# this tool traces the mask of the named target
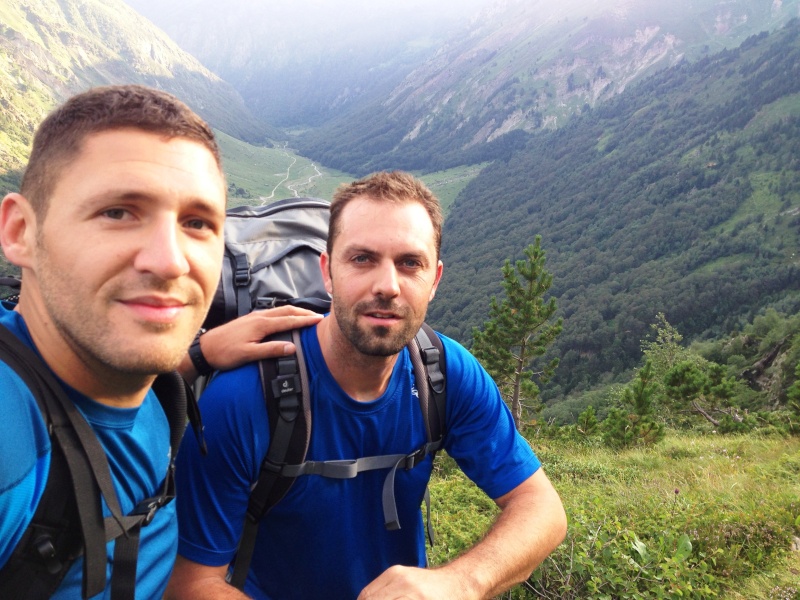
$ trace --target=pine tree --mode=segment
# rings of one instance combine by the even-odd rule
[[[562,330],[562,318],[551,321],[557,309],[554,297],[545,302],[544,295],[552,286],[552,275],[545,270],[545,254],[541,247],[541,237],[537,236],[534,243],[523,250],[527,260],[517,260],[514,266],[508,258],[502,268],[505,297],[501,300],[491,297],[489,320],[485,322],[483,330],[474,329],[472,351],[496,382],[505,400],[510,406],[516,427],[520,430],[523,420],[523,406],[534,413],[541,409],[538,386],[533,379],[534,375],[541,382],[546,381],[552,374],[558,363],[557,357],[536,371],[532,371],[532,363],[544,354],[547,348]]]
[[[606,445],[616,449],[621,449],[636,445],[651,445],[660,441],[665,435],[664,425],[655,420],[653,414],[653,397],[654,387],[652,362],[648,359],[643,368],[638,371],[636,378],[625,390],[622,397],[622,407],[611,409],[603,423],[603,440]]]

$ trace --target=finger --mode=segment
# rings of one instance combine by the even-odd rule
[[[295,344],[287,342],[274,341],[272,342],[265,342],[253,345],[251,360],[256,360],[286,356],[295,352]]]
[[[323,316],[315,313],[310,313],[306,315],[278,316],[274,315],[262,318],[259,322],[260,333],[262,337],[269,335],[276,332],[302,328],[312,325],[322,320]]]
[[[251,314],[262,316],[314,316],[319,314],[315,312],[307,309],[287,305],[279,307],[266,309],[260,309],[252,312]]]

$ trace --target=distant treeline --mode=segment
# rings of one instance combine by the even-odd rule
[[[525,147],[486,169],[459,196],[445,225],[443,253],[446,273],[428,318],[447,334],[469,344],[472,328],[486,320],[490,295],[500,292],[500,267],[506,258],[519,259],[522,249],[540,233],[554,280],[552,291],[565,319],[564,330],[552,349],[562,362],[542,397],[551,398],[613,378],[636,365],[641,357],[640,342],[659,311],[687,337],[718,337],[739,328],[768,305],[790,315],[800,310],[800,79],[800,25],[796,19],[779,32],[751,37],[739,48],[665,70],[553,132],[526,136]]]

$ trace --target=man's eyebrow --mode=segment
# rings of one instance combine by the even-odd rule
[[[354,245],[348,245],[344,247],[344,253],[349,254],[367,254],[372,255],[376,254],[376,250],[360,245]]]
[[[399,256],[399,260],[405,260],[412,259],[417,261],[423,264],[428,264],[429,260],[425,252],[407,252]]]

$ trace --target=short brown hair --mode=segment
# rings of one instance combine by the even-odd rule
[[[129,128],[161,134],[168,138],[180,137],[199,142],[212,153],[221,172],[222,168],[219,149],[211,127],[184,103],[166,92],[139,85],[120,85],[94,88],[72,97],[48,115],[37,129],[30,157],[21,182],[20,193],[29,200],[40,219],[46,214],[49,198],[62,171],[80,151],[83,142],[88,135],[105,131]]]
[[[365,196],[372,200],[399,203],[417,202],[425,208],[431,220],[434,231],[434,241],[437,261],[440,255],[442,226],[444,218],[439,200],[423,182],[409,174],[401,171],[379,172],[348,184],[341,184],[334,193],[330,209],[330,217],[329,234],[327,242],[327,253],[332,254],[333,243],[339,232],[339,223],[342,211],[347,204],[356,197]]]

